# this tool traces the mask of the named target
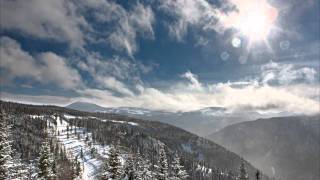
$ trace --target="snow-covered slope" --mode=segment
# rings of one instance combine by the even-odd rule
[[[62,117],[58,116],[51,116],[51,118],[47,118],[53,120],[50,124],[52,135],[56,137],[60,145],[66,150],[67,158],[71,160],[77,159],[81,163],[82,167],[82,180],[96,179],[96,176],[99,174],[103,164],[103,161],[108,158],[109,151],[110,149],[110,145],[102,145],[98,143],[92,143],[92,133],[85,128],[81,127],[72,127],[66,120],[77,118],[84,118],[81,116],[75,116],[64,114]],[[128,122],[102,119],[101,121],[105,122],[108,121],[116,123],[126,123],[135,126],[139,124],[132,122]],[[92,148],[96,149],[94,157],[91,152]],[[124,164],[126,158],[120,157],[123,164]],[[46,121],[46,117],[42,116],[36,116],[41,118]],[[83,154],[83,158],[81,158],[81,150]],[[56,125],[53,123],[56,122]],[[36,117],[35,115],[32,117]]]
[[[82,179],[86,180],[87,179],[93,179],[97,175],[102,164],[102,159],[97,159],[99,158],[92,157],[91,152],[92,147],[90,147],[88,142],[92,142],[91,137],[91,133],[84,128],[76,128],[76,131],[70,128],[68,132],[66,127],[71,127],[68,122],[58,116],[59,117],[54,117],[57,123],[57,125],[53,127],[54,129],[54,134],[60,143],[65,149],[69,159],[76,159],[81,163],[83,170]],[[94,144],[93,147],[99,150],[98,154],[104,157],[107,157],[109,146],[102,146],[98,144]],[[80,158],[81,149],[83,153],[83,158]],[[86,137],[89,136],[89,141],[86,142]],[[79,139],[78,135],[79,133]]]

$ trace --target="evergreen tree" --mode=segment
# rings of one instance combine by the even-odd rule
[[[256,175],[256,180],[261,180],[261,174],[259,170],[257,170]]]
[[[135,179],[136,175],[136,168],[135,166],[136,162],[134,162],[134,159],[132,155],[130,155],[132,154],[128,155],[128,157],[126,161],[125,169],[125,173],[127,177],[128,180],[132,180]]]
[[[73,163],[73,171],[72,176],[73,174],[73,179],[75,179],[80,178],[82,171],[80,162],[78,161],[78,157],[77,155]]]
[[[54,177],[57,173],[57,166],[55,158],[53,158],[51,164],[51,168],[52,174]]]
[[[52,166],[53,162],[52,155],[50,151],[50,147],[47,141],[43,142],[41,147],[40,150],[40,155],[39,159],[38,166],[39,171],[38,176],[39,179],[46,179],[54,177],[55,175],[52,171]]]
[[[139,151],[136,156],[136,170],[135,175],[136,173],[136,179],[139,180],[147,180],[154,179],[153,176],[152,172],[150,170],[150,166],[151,166],[150,162],[146,159],[143,159],[140,154]]]
[[[95,147],[92,147],[90,151],[92,158],[94,158],[96,154],[96,151]]]
[[[243,159],[242,161],[239,169],[240,173],[238,179],[241,180],[249,180],[249,179],[246,168],[245,167]]]
[[[27,165],[22,163],[20,156],[20,154],[15,154],[15,155],[12,160],[11,165],[10,172],[9,170],[10,174],[10,179],[27,179],[28,177],[28,172]]]
[[[156,171],[156,176],[158,180],[167,180],[169,176],[168,173],[168,165],[166,153],[164,147],[164,145],[160,145],[158,161],[158,164],[156,168],[157,172]]]
[[[8,136],[9,131],[8,129],[8,125],[6,121],[5,115],[1,110],[0,119],[0,179],[7,179],[9,175],[9,170],[10,166],[12,157],[11,156],[12,151]]]
[[[184,169],[184,168],[180,163],[180,159],[177,153],[175,153],[174,159],[173,159],[171,167],[172,169],[172,174],[171,179],[174,180],[184,180],[188,178],[188,174],[187,173]]]
[[[54,154],[55,158],[59,157],[59,146],[57,142],[56,142],[54,150]]]
[[[119,157],[119,150],[115,147],[111,147],[109,154],[109,157],[106,162],[104,166],[103,171],[101,176],[101,180],[107,180],[111,179],[113,180],[117,180],[121,179],[123,175],[123,171],[121,163]]]
[[[8,122],[8,118],[1,110],[0,121],[0,179],[27,179],[27,168],[25,164],[23,164],[20,157],[22,155],[19,153],[15,153],[11,147],[11,143],[10,139],[11,133],[11,126]]]
[[[81,146],[80,154],[80,158],[83,159],[84,156],[82,147]]]

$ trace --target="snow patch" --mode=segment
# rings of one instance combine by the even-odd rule
[[[44,117],[44,115],[29,115],[29,117],[30,117],[34,119],[34,118],[38,118],[43,119]]]
[[[75,116],[66,114],[64,114],[64,117],[69,120],[70,119],[75,119],[76,118],[80,119],[83,117],[79,116]]]
[[[134,126],[138,126],[139,124],[134,122],[130,122],[117,120],[112,120],[105,119],[101,120],[103,122],[107,122],[108,121],[116,123],[127,124]]]

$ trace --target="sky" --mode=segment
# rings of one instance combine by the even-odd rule
[[[190,111],[208,107],[224,107],[230,110],[250,110],[262,112],[286,112],[308,114],[318,113],[320,108],[319,72],[320,68],[320,1],[316,0],[160,0],[54,0],[0,0],[0,66],[1,100],[37,104],[50,104],[64,106],[76,101],[90,102],[107,107],[141,107],[155,110],[178,111]]]

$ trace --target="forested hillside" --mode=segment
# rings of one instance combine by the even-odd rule
[[[0,152],[5,154],[4,149],[11,146],[11,152],[1,158],[1,177],[7,176],[10,180],[16,177],[28,177],[27,179],[47,178],[60,179],[186,179],[210,179],[233,180],[241,176],[255,178],[256,169],[235,154],[212,142],[170,125],[157,122],[140,120],[118,115],[102,113],[90,113],[66,109],[61,107],[24,105],[15,103],[1,102],[1,148]],[[13,161],[21,162],[19,166],[13,166]]]

